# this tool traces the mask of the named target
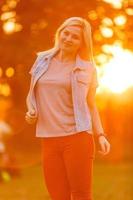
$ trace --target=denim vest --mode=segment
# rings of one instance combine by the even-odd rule
[[[75,65],[71,72],[70,76],[71,80],[72,97],[74,113],[75,121],[76,125],[76,129],[78,132],[87,130],[91,132],[92,132],[92,123],[91,116],[89,108],[87,101],[87,95],[92,82],[92,79],[94,71],[96,70],[92,62],[88,61],[82,60],[79,55],[77,55]],[[38,80],[47,70],[48,69],[51,58],[57,53],[57,50],[52,49],[49,51],[40,53],[37,58],[29,73],[31,74],[31,80],[30,87],[26,101],[28,110],[32,109],[33,108],[37,115],[37,109],[35,96],[34,92],[34,88]]]

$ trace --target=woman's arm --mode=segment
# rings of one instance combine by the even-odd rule
[[[29,89],[26,99],[26,106],[28,111],[27,111],[25,115],[25,120],[28,122],[26,123],[32,124],[36,122],[37,118],[37,116],[34,108],[30,101],[30,92],[33,80],[33,76],[31,74],[30,85]]]
[[[102,149],[98,151],[98,152],[104,155],[108,154],[110,150],[110,144],[106,138],[105,136],[100,136],[100,134],[104,134],[104,132],[100,118],[100,117],[95,101],[96,87],[90,87],[87,97],[87,101],[90,111],[92,120],[92,124],[94,132],[97,134],[99,143],[101,148]]]

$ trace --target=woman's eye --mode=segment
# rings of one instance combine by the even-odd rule
[[[76,35],[72,35],[68,32],[66,31],[62,33],[66,36],[68,36],[70,34],[73,39],[79,40],[79,37]]]
[[[72,35],[73,38],[79,40],[81,38],[77,35]]]
[[[66,35],[70,34],[68,32],[64,32],[65,36]]]
[[[79,37],[77,36],[73,36],[74,39],[79,39]]]

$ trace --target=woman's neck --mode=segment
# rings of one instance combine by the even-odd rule
[[[74,53],[70,53],[60,50],[55,57],[59,59],[60,61],[65,62],[71,61],[75,61],[76,57],[76,54]]]

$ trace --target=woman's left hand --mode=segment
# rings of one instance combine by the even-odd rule
[[[104,155],[108,154],[110,151],[110,144],[107,139],[103,136],[100,136],[98,139],[101,149],[102,150],[97,151],[100,153]]]

